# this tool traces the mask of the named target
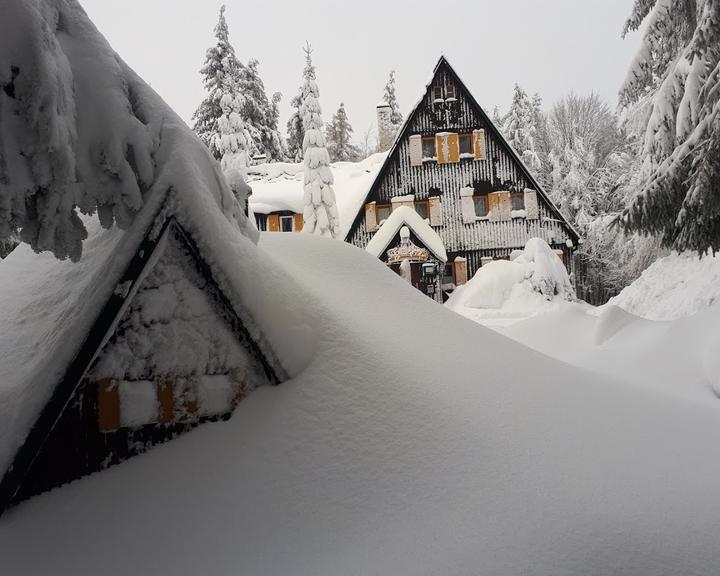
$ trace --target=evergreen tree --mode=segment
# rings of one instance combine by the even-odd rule
[[[390,72],[389,78],[384,90],[383,101],[387,103],[391,108],[390,121],[393,125],[399,128],[403,121],[403,117],[400,112],[395,90],[395,72],[394,70]]]
[[[690,249],[704,252],[709,248],[720,250],[720,0],[636,0],[631,16],[626,23],[623,35],[646,24],[641,48],[630,69],[621,93],[621,102],[627,122],[634,128],[638,126],[644,128],[640,155],[641,169],[640,187],[619,221],[626,230],[659,235],[664,245],[680,250]]]
[[[525,92],[519,85],[515,84],[511,106],[503,121],[503,126],[502,130],[511,145],[530,169],[537,169],[541,167],[541,161],[535,148],[535,140],[536,132],[534,111],[532,103]]]
[[[281,96],[278,92],[273,95],[272,100],[268,99],[263,82],[260,77],[258,60],[252,58],[246,66],[241,65],[238,69],[238,87],[243,99],[242,115],[251,138],[251,150],[253,154],[265,154],[269,160],[280,160],[285,158],[285,152],[282,138],[277,129],[279,113],[278,104]]]
[[[330,160],[324,136],[322,132],[323,124],[315,71],[311,58],[311,48],[308,43],[305,48],[306,65],[304,71],[303,98],[301,112],[303,120],[304,134],[303,148],[304,154],[304,232],[335,238],[339,233],[339,220],[333,187],[333,177],[329,166]]]
[[[359,148],[353,144],[351,140],[353,129],[350,124],[344,107],[344,103],[341,103],[331,122],[327,124],[326,130],[328,151],[332,162],[341,161],[349,161],[354,162],[360,159],[361,154]]]
[[[243,101],[241,97],[237,96],[233,97],[231,91],[227,91],[220,100],[222,114],[218,121],[218,129],[212,136],[211,142],[212,148],[221,152],[221,167],[224,173],[231,169],[236,169],[245,179],[249,165],[248,140],[248,134],[241,116],[241,112]]]
[[[215,46],[208,49],[206,53],[205,63],[201,70],[203,77],[203,82],[207,95],[193,115],[194,124],[193,128],[196,133],[209,148],[216,159],[221,160],[223,151],[215,147],[214,143],[218,142],[219,133],[218,128],[218,121],[222,114],[221,100],[228,90],[237,90],[237,85],[235,80],[241,67],[240,63],[230,42],[228,28],[225,18],[225,5],[220,8],[219,20],[214,30],[217,41]],[[232,92],[231,98],[235,98],[238,94]]]
[[[300,162],[303,158],[303,149],[304,131],[301,110],[303,98],[302,87],[301,87],[298,94],[290,100],[290,104],[293,111],[290,118],[287,123],[287,130],[288,134],[287,143],[287,152],[290,159],[295,162]]]

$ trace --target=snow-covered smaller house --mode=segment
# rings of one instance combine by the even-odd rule
[[[426,221],[412,207],[399,206],[383,223],[366,247],[367,251],[384,262],[397,273],[406,278],[414,287],[436,299],[440,298],[442,288],[437,271],[443,269],[447,261],[447,255],[442,240]]]

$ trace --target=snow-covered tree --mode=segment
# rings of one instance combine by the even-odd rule
[[[393,69],[390,73],[389,78],[384,90],[383,101],[389,105],[391,110],[390,115],[390,122],[399,128],[403,121],[403,117],[400,111],[396,95],[395,80],[395,72]]]
[[[353,162],[359,160],[361,153],[358,147],[352,143],[352,137],[353,129],[349,121],[344,107],[344,103],[341,103],[331,122],[327,124],[326,130],[327,142],[327,147],[330,155],[331,161],[349,161]]]
[[[290,102],[292,113],[287,123],[287,131],[288,135],[287,142],[287,150],[288,156],[292,161],[297,162],[302,161],[303,155],[303,146],[304,134],[303,121],[301,111],[303,97],[302,86],[298,94],[292,98]]]
[[[535,115],[533,104],[525,92],[519,85],[515,83],[511,107],[503,120],[502,131],[515,151],[519,154],[527,166],[532,169],[539,169],[541,165],[541,160],[536,150],[535,141],[536,136]]]
[[[241,96],[233,96],[227,91],[220,100],[222,114],[218,120],[216,132],[212,134],[211,143],[212,148],[218,150],[221,154],[221,167],[224,173],[231,169],[237,170],[244,178],[247,174],[247,169],[250,165],[248,147],[248,134],[241,116],[243,100]]]
[[[311,57],[311,48],[308,43],[305,48],[306,65],[303,74],[304,80],[302,93],[303,97],[301,109],[304,131],[303,149],[304,153],[304,222],[303,231],[323,236],[335,238],[339,233],[339,219],[333,187],[333,176],[329,166],[330,159],[322,129],[323,125],[319,100],[319,91],[316,81],[316,76]]]
[[[242,64],[238,70],[237,79],[238,89],[243,98],[242,115],[252,140],[251,147],[253,153],[265,154],[270,160],[281,160],[285,158],[285,152],[283,140],[278,130],[278,123],[279,111],[278,104],[281,97],[280,93],[275,93],[272,98],[268,99],[263,82],[260,77],[258,60],[252,58],[246,66]]]
[[[627,230],[659,235],[664,245],[681,250],[690,249],[702,252],[709,248],[720,250],[720,0],[637,0],[623,32],[636,31],[645,23],[642,43],[621,91],[621,100],[627,118],[644,127],[641,151],[641,180],[639,188],[619,221]]]
[[[201,70],[203,77],[203,82],[207,95],[193,115],[194,124],[193,129],[212,152],[216,159],[220,160],[222,156],[222,151],[213,145],[217,142],[220,135],[218,127],[218,120],[223,114],[220,102],[224,95],[229,95],[232,100],[237,96],[238,85],[237,78],[241,65],[229,40],[229,33],[225,15],[225,5],[220,10],[218,23],[215,28],[216,45],[208,49],[206,53],[205,63]]]
[[[158,141],[155,133],[157,118],[146,96],[148,88],[123,62],[96,31],[76,1],[56,2],[55,1],[0,2],[0,119],[0,241],[16,238],[31,245],[35,251],[50,251],[58,258],[79,259],[87,232],[79,214],[97,214],[103,227],[128,227],[144,203],[143,195],[154,179]]]

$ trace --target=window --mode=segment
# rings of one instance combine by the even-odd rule
[[[433,88],[433,98],[436,100],[442,100],[443,98],[443,89],[442,85],[435,85]]]
[[[429,218],[429,206],[428,201],[416,201],[414,204],[415,211],[421,216],[421,218],[425,219]]]
[[[376,205],[376,214],[377,224],[380,224],[390,216],[392,209],[390,203],[385,205]]]
[[[464,155],[474,156],[472,134],[461,134],[459,137],[459,151],[461,156]]]
[[[436,158],[436,150],[435,137],[433,136],[422,137],[422,153],[423,159],[432,159]]]
[[[443,285],[454,284],[454,266],[452,262],[450,262],[445,265],[442,279],[441,284]]]
[[[446,91],[446,99],[453,98],[457,97],[456,96],[455,85],[451,83],[450,83],[446,85],[445,93]]]
[[[475,211],[475,217],[484,217],[488,215],[488,198],[486,194],[481,196],[473,196],[473,200]]]
[[[511,210],[525,210],[524,193],[520,192],[516,192],[511,194]]]
[[[280,232],[293,232],[293,220],[294,220],[293,216],[280,216]]]

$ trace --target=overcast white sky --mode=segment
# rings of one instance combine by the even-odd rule
[[[496,104],[506,110],[515,81],[529,92],[539,92],[547,105],[569,91],[584,93],[594,91],[615,105],[618,89],[639,42],[637,35],[621,41],[619,33],[632,5],[632,0],[458,0],[397,2],[374,0],[308,0],[302,1],[258,0],[254,1],[226,0],[228,25],[235,50],[242,62],[254,57],[260,60],[260,71],[268,94],[278,90],[283,94],[281,127],[284,133],[290,99],[300,87],[303,62],[302,46],[307,39],[312,44],[325,121],[343,100],[358,139],[375,118],[375,105],[380,101],[389,70],[397,70],[397,92],[403,114],[415,103],[441,52],[445,54],[488,114]],[[204,95],[199,72],[206,50],[214,41],[213,31],[222,1],[178,0],[80,0],[94,22],[118,53],[187,121]]]

